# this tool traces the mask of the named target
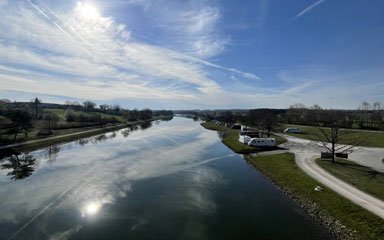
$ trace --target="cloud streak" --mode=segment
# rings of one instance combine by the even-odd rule
[[[0,34],[0,51],[1,63],[0,74],[2,83],[0,90],[31,91],[42,94],[53,94],[78,98],[85,97],[93,99],[127,99],[131,98],[146,99],[162,99],[186,101],[196,99],[201,95],[216,93],[222,91],[219,83],[211,77],[205,67],[214,68],[250,79],[259,79],[257,75],[232,68],[224,67],[185,53],[183,48],[179,51],[138,41],[131,37],[131,32],[127,30],[125,25],[117,23],[112,18],[102,17],[91,22],[81,17],[75,10],[68,12],[53,12],[48,6],[28,1],[26,5],[21,2],[14,4],[8,3],[1,11],[4,20],[0,26],[7,34]],[[218,10],[202,8],[202,10],[191,11],[181,14],[183,18],[188,15],[188,22],[181,25],[191,25],[186,31],[192,36],[191,44],[197,39],[204,38],[212,32],[219,16]],[[219,53],[209,50],[210,54],[196,54],[200,57]],[[200,49],[192,52],[207,52]],[[72,91],[65,91],[70,86]],[[203,46],[210,46],[208,42]],[[26,87],[25,82],[31,84]],[[215,13],[213,17],[209,15]]]
[[[300,62],[303,54],[308,57],[308,53],[294,52],[290,43],[284,51],[271,51],[269,47],[276,47],[283,37],[274,36],[274,40],[266,42],[266,47],[253,45],[239,47],[232,43],[224,22],[227,12],[223,10],[224,4],[208,0],[184,1],[150,1],[136,0],[126,1],[116,0],[99,2],[101,6],[116,5],[125,11],[132,11],[132,19],[125,19],[111,11],[104,11],[100,8],[100,17],[96,19],[85,19],[76,9],[76,4],[67,1],[58,6],[57,2],[48,0],[8,1],[0,0],[2,21],[0,21],[0,94],[14,100],[28,100],[34,96],[44,96],[43,100],[50,101],[57,95],[56,102],[61,103],[66,99],[81,101],[85,99],[90,99],[98,103],[112,104],[118,102],[125,107],[157,107],[177,109],[217,108],[285,107],[295,102],[317,103],[325,107],[332,105],[327,96],[330,92],[343,91],[350,84],[344,79],[372,79],[376,72],[382,73],[381,66],[371,69],[362,76],[356,71],[347,76],[342,69],[329,71],[330,67],[318,62],[319,69],[305,67],[305,64],[318,64],[315,62]],[[273,11],[269,11],[268,1],[262,1],[260,7],[261,14],[259,27],[268,33],[268,23],[263,20],[267,14],[273,21]],[[320,0],[315,2],[298,13],[295,18],[301,17],[313,10],[326,0]],[[347,107],[356,104],[345,94],[337,94],[340,98],[339,107]],[[369,96],[383,96],[377,89],[371,88]],[[252,69],[259,69],[259,74],[243,71],[242,66]],[[332,90],[326,85],[332,83],[329,79],[338,81]],[[317,59],[319,53],[313,47],[313,59]],[[359,101],[365,97],[354,93],[353,97]],[[261,63],[272,67],[267,69],[256,65]],[[253,39],[255,32],[242,34],[249,36]],[[258,59],[249,58],[248,53]],[[277,61],[279,68],[272,64]],[[377,80],[370,80],[371,85]],[[227,23],[233,20],[227,18]],[[285,15],[281,20],[285,22]]]
[[[324,2],[326,1],[324,0],[319,0],[315,2],[301,11],[291,19],[293,20],[299,18],[313,10],[313,9],[317,7]]]

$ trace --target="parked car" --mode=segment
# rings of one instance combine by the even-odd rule
[[[286,128],[284,131],[284,133],[301,133],[301,130],[298,128]]]

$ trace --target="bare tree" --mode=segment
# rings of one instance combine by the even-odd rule
[[[371,104],[365,101],[363,101],[359,107],[360,108],[358,109],[363,111],[363,126],[365,123],[365,127],[368,127],[368,113],[371,108]]]
[[[320,105],[316,104],[314,104],[314,105],[310,107],[310,109],[315,110],[322,110],[322,107]]]
[[[354,147],[362,143],[366,140],[359,137],[359,138],[351,136],[352,131],[348,131],[340,128],[340,121],[335,111],[331,116],[333,119],[330,121],[334,122],[327,128],[319,128],[319,134],[317,134],[318,140],[325,149],[331,154],[332,158],[332,163],[335,163],[335,153],[346,153],[351,152]]]
[[[111,108],[111,106],[107,104],[103,104],[99,105],[100,110],[104,113],[107,113]]]
[[[95,109],[96,105],[97,104],[89,100],[85,101],[84,100],[83,105],[84,109],[90,111]]]
[[[51,134],[52,132],[52,124],[53,122],[57,122],[59,118],[58,117],[57,115],[51,112],[47,112],[43,115],[43,119],[44,119],[46,123],[46,127],[48,131],[48,134]]]
[[[271,109],[265,109],[261,111],[261,115],[262,114],[259,120],[259,129],[260,127],[263,131],[262,134],[263,136],[265,132],[268,138],[269,138],[277,125],[277,118],[276,116]]]
[[[121,105],[116,104],[114,106],[113,104],[112,111],[113,109],[113,114],[116,115],[121,115],[121,110],[123,109],[119,106]]]
[[[296,103],[291,105],[288,107],[291,109],[306,109],[306,106],[304,104],[300,103]]]
[[[382,112],[384,105],[380,102],[374,102],[372,106],[373,114],[372,112],[371,122],[373,122],[376,128],[380,129],[382,121]]]

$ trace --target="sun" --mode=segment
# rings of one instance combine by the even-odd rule
[[[83,214],[82,214],[85,218],[85,216],[89,216],[96,215],[99,211],[101,207],[101,204],[98,202],[90,202],[83,207],[83,212],[82,210]]]
[[[86,19],[96,19],[100,17],[100,14],[96,6],[92,5],[93,4],[78,2],[77,5],[77,9],[81,16]]]

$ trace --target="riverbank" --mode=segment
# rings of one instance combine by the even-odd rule
[[[47,147],[55,144],[59,144],[73,141],[82,138],[89,137],[100,134],[112,131],[116,131],[120,129],[154,121],[164,119],[164,117],[157,117],[148,120],[144,120],[109,126],[100,127],[96,128],[82,128],[68,129],[65,131],[56,132],[54,136],[49,137],[30,141],[20,142],[13,144],[5,145],[0,147],[0,151],[6,151],[11,149],[15,151],[32,151],[41,148]]]
[[[320,192],[314,191],[315,187],[321,185],[301,170],[295,163],[294,155],[290,153],[281,154],[266,156],[260,156],[254,157],[249,155],[245,156],[246,160],[252,165],[260,171],[270,180],[308,212],[311,216],[329,228],[331,232],[335,234],[340,239],[352,239],[371,240],[384,239],[384,221],[375,215],[349,201],[333,191],[323,186],[324,190]]]
[[[224,144],[236,153],[242,154],[255,153],[262,151],[269,150],[275,150],[279,148],[267,148],[269,149],[249,146],[239,142],[239,130],[227,128],[227,127],[217,125],[211,122],[205,122],[200,124],[207,129],[216,131],[220,132],[220,135]],[[286,139],[282,137],[276,135],[272,135],[276,140],[277,145],[281,144],[287,141],[286,140]]]
[[[286,153],[266,156],[257,156],[245,155],[246,160],[254,167],[263,173],[264,176],[281,189],[284,193],[288,195],[304,209],[315,219],[326,226],[338,239],[384,239],[384,221],[372,213],[346,199],[330,189],[326,188],[321,192],[314,191],[314,188],[320,184],[305,173],[296,165],[294,155],[290,153]],[[223,139],[223,143],[236,152],[234,149],[238,150],[239,146],[243,146],[242,152],[249,153],[245,145],[239,142],[236,134],[236,138]],[[236,132],[233,132],[227,128],[205,123],[201,125],[206,128],[224,133],[225,132],[230,136],[234,136]]]

